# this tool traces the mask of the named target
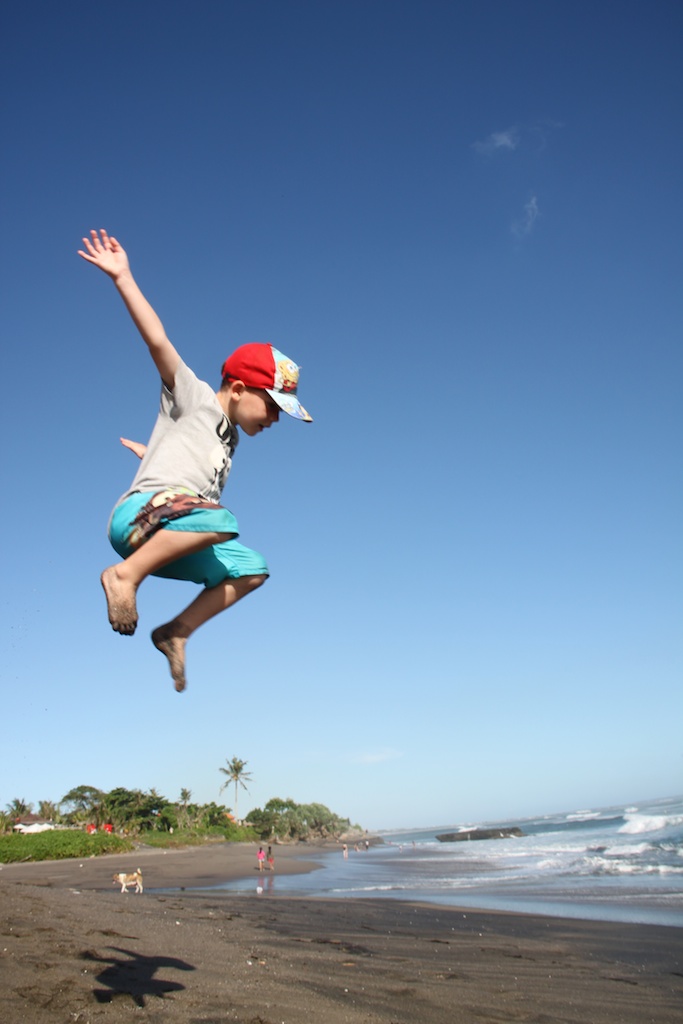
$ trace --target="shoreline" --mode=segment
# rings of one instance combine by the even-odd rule
[[[86,890],[112,888],[112,873],[135,871],[141,867],[145,886],[154,889],[212,888],[233,880],[259,876],[256,853],[260,844],[217,841],[200,845],[161,850],[143,846],[131,853],[119,854],[115,853],[83,858],[0,864],[0,881],[11,881],[62,888],[77,887]],[[287,845],[274,845],[275,875],[306,874],[323,866],[314,857],[329,851],[336,846],[307,844]],[[271,874],[266,869],[261,876]]]
[[[213,844],[170,851],[146,850],[83,860],[4,865],[0,871],[0,958],[4,969],[0,1000],[3,1019],[24,1024],[122,1024],[134,1012],[141,1021],[174,1024],[309,1024],[313,1019],[332,1024],[496,1024],[518,1022],[617,1024],[678,1024],[683,997],[683,928],[544,917],[525,913],[476,910],[376,898],[346,900],[289,896],[252,889],[242,892],[193,887],[259,875],[255,862],[256,845]],[[317,868],[316,857],[333,847],[276,847],[276,874],[300,874]],[[113,871],[143,868],[145,893],[123,893],[110,881]]]
[[[668,921],[665,915],[644,915],[640,918],[602,912],[589,903],[582,905],[580,900],[568,905],[541,899],[529,900],[527,906],[481,897],[462,895],[460,900],[422,895],[418,892],[394,897],[380,892],[370,894],[344,893],[332,895],[323,887],[296,885],[281,893],[276,877],[312,875],[326,867],[326,859],[332,854],[341,854],[341,845],[332,841],[274,845],[275,871],[259,871],[256,854],[260,844],[267,848],[268,844],[211,841],[200,845],[165,849],[142,845],[134,852],[45,861],[0,864],[0,881],[82,891],[118,891],[111,878],[114,873],[142,870],[145,893],[207,894],[241,896],[266,893],[268,898],[371,902],[375,900],[408,904],[461,912],[526,916],[547,919],[665,928],[683,933],[681,921]],[[233,882],[254,884],[232,886]]]

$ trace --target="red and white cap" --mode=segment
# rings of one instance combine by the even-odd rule
[[[249,387],[263,389],[269,394],[282,410],[291,416],[306,422],[311,422],[312,418],[303,407],[296,396],[300,367],[269,343],[249,343],[239,347],[227,358],[222,368],[222,379],[240,380]]]

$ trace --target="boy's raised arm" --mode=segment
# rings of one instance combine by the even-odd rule
[[[82,238],[86,251],[78,249],[78,254],[84,259],[98,267],[113,280],[131,316],[148,348],[164,384],[172,391],[175,381],[175,374],[180,358],[176,350],[166,335],[162,322],[138,287],[131,272],[126,252],[116,239],[102,229],[99,234],[94,229],[90,233],[90,239]]]

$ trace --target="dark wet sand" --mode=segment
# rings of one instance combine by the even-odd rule
[[[4,1024],[85,1024],[100,1022],[157,1021],[172,1024],[362,1024],[604,1024],[679,1024],[683,1016],[683,929],[580,921],[453,909],[384,900],[302,900],[268,893],[268,875],[264,873],[264,893],[256,893],[255,847],[214,845],[180,852],[148,852],[87,860],[4,866],[0,871],[0,1018]],[[254,888],[245,893],[159,891],[165,888],[211,885],[235,877],[253,877]],[[142,867],[146,888],[143,895],[121,894],[111,881],[112,872]],[[303,850],[277,847],[275,875],[310,869],[316,857],[312,848],[309,863],[298,860]]]

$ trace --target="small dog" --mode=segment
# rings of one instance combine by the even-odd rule
[[[112,879],[114,884],[120,884],[122,893],[127,892],[129,885],[135,885],[135,893],[143,893],[143,888],[142,871],[138,868],[135,872],[131,873],[122,872],[113,874]]]

